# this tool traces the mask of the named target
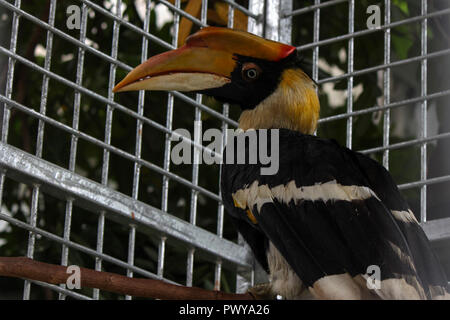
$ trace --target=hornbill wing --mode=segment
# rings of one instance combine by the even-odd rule
[[[355,161],[366,178],[371,188],[378,196],[383,203],[389,210],[406,240],[409,247],[418,274],[427,288],[426,292],[428,298],[436,298],[440,296],[445,296],[448,300],[448,294],[449,290],[447,277],[442,268],[439,260],[436,256],[425,233],[405,200],[400,193],[396,185],[388,171],[376,161],[359,153],[355,153],[350,151],[352,156],[356,157]]]
[[[348,281],[367,277],[368,266],[377,265],[381,272],[381,288],[374,290],[380,297],[390,299],[428,298],[446,294],[447,281],[429,246],[428,240],[410,211],[387,171],[375,161],[341,146],[334,142],[288,130],[279,129],[279,169],[276,175],[260,175],[261,164],[236,164],[236,159],[231,163],[224,164],[222,175],[222,192],[227,210],[241,224],[240,229],[244,232],[243,221],[256,230],[243,236],[254,250],[259,261],[263,260],[261,252],[267,249],[267,241],[261,235],[265,236],[278,250],[303,282],[313,290],[333,292],[356,287]],[[249,148],[245,148],[248,157]],[[326,292],[321,296],[328,297]]]

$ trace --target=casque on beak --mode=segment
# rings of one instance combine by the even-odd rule
[[[230,82],[230,75],[234,67],[234,62],[231,54],[224,52],[207,48],[199,47],[192,47],[185,45],[178,49],[155,56],[151,58],[134,69],[119,83],[114,87],[113,91],[116,92],[136,90],[161,90],[168,91],[172,90],[187,91],[192,91],[220,87]]]
[[[113,92],[140,90],[159,90],[168,91],[172,90],[185,91],[198,91],[221,87],[231,82],[231,75],[236,66],[237,55],[246,56],[272,61],[277,61],[289,55],[296,48],[280,43],[266,40],[246,32],[214,27],[208,27],[201,30],[187,39],[186,44],[178,49],[170,51],[154,56],[134,69],[120,82],[114,87]]]

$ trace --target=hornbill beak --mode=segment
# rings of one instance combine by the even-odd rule
[[[237,67],[239,56],[251,57],[268,61],[278,61],[288,56],[294,51],[295,47],[264,39],[246,32],[216,27],[208,27],[199,31],[187,39],[185,45],[177,49],[154,56],[134,69],[119,83],[114,87],[113,92],[140,90],[159,90],[168,91],[172,90],[185,91],[198,91],[221,87],[228,84],[232,81],[232,73]]]

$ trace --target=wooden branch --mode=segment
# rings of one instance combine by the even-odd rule
[[[170,300],[254,300],[255,298],[252,294],[248,293],[240,294],[227,293],[219,291],[208,290],[200,288],[180,286],[167,283],[161,280],[157,280],[144,278],[131,278],[122,275],[106,272],[101,272],[90,269],[80,267],[81,281],[81,287],[94,288],[115,293],[134,296]],[[37,261],[24,257],[0,257],[0,276],[30,279],[44,282],[52,284],[66,284],[67,278],[72,274],[67,272],[67,267],[59,265],[50,264]]]

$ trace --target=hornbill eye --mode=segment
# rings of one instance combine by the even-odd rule
[[[262,71],[260,67],[253,63],[245,63],[242,68],[242,75],[243,79],[249,82],[256,80],[260,75],[260,74]]]

